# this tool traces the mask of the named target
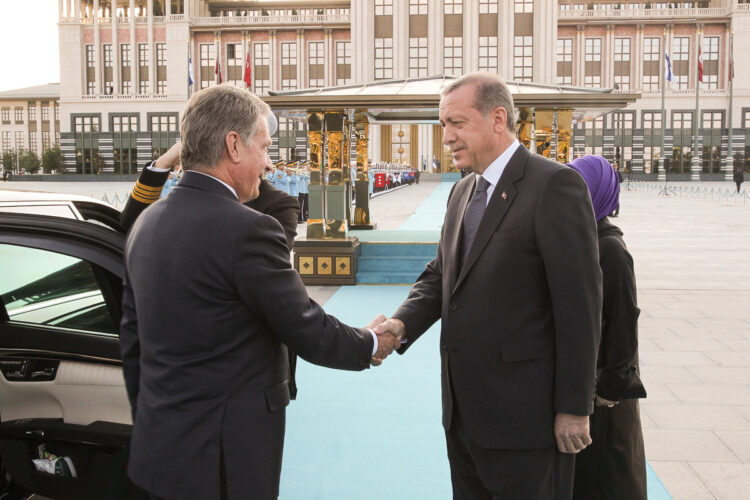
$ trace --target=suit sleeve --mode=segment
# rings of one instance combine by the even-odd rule
[[[367,330],[350,327],[324,311],[318,304],[309,297],[299,275],[291,266],[286,241],[278,222],[268,216],[257,216],[239,236],[234,255],[234,275],[241,300],[255,313],[264,318],[271,330],[281,341],[307,361],[321,366],[347,370],[361,370],[369,367],[373,346],[373,338]]]
[[[600,352],[604,359],[604,366],[600,361],[601,372],[597,381],[597,394],[606,399],[615,401],[621,399],[622,392],[629,383],[630,368],[637,362],[637,323],[640,311],[637,305],[635,277],[632,258],[620,238],[608,237],[600,241],[601,265],[603,276],[603,326]]]
[[[134,421],[136,415],[140,376],[140,349],[136,311],[133,291],[126,274],[123,284],[123,314],[120,325],[120,332],[119,337],[123,371],[127,393],[131,407],[132,416]]]
[[[432,261],[428,263],[412,288],[407,298],[392,316],[402,321],[406,328],[406,342],[396,351],[402,354],[433,324],[441,318],[442,296],[443,238],[446,227],[444,223],[436,256]],[[449,205],[457,184],[456,182],[449,193],[448,201]]]
[[[289,250],[292,250],[294,246],[294,240],[297,234],[297,226],[299,218],[299,202],[291,196],[285,195],[276,203],[270,205],[265,213],[276,219],[282,226],[286,239]]]
[[[549,179],[540,198],[537,208],[535,229],[537,244],[543,260],[550,294],[555,331],[556,364],[555,369],[555,412],[589,416],[593,411],[596,363],[601,327],[602,295],[602,278],[599,263],[597,228],[588,190],[582,178],[573,169],[558,169]]]
[[[148,169],[149,163],[142,170],[136,183],[133,188],[124,208],[121,214],[120,221],[126,231],[130,229],[137,218],[148,206],[159,199],[164,185],[168,179],[169,171],[161,172],[156,172]]]

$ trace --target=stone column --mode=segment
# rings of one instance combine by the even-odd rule
[[[117,1],[118,0],[112,0],[111,8],[112,14],[111,20],[112,24],[112,86],[114,87],[113,92],[115,94],[120,94],[120,55],[118,35]]]
[[[556,66],[557,12],[556,2],[551,4],[546,0],[535,0],[533,11],[533,79],[535,83],[556,84]]]
[[[165,0],[165,22],[168,22],[171,15],[171,1],[173,0]]]
[[[579,86],[583,86],[585,81],[585,25],[576,25],[576,31],[574,57],[574,64],[575,72],[573,76],[573,85]]]
[[[444,13],[443,0],[428,1],[428,74],[442,74],[444,69],[443,62],[444,30]]]
[[[631,89],[638,89],[642,88],[643,82],[643,54],[644,32],[644,25],[639,23],[636,27],[636,33],[634,47],[633,51],[631,53],[631,63],[634,63],[634,67],[631,71],[632,78],[631,85]]]
[[[335,42],[333,41],[331,28],[326,28],[324,31],[324,50],[325,58],[324,62],[325,66],[324,71],[324,86],[328,87],[330,86],[334,86],[336,81],[335,71],[336,65],[336,55]]]
[[[606,27],[606,33],[604,43],[602,49],[602,57],[606,57],[605,62],[602,66],[603,75],[602,76],[602,88],[609,88],[613,87],[614,59],[614,25],[608,24]]]
[[[147,0],[147,7],[148,13],[147,18],[148,22],[147,26],[148,34],[148,56],[149,72],[148,70],[149,78],[149,94],[156,94],[156,55],[154,37],[153,0]]]
[[[270,60],[269,59],[270,71],[270,75],[269,90],[274,90],[280,88],[279,73],[279,55],[277,35],[276,30],[269,30]]]
[[[296,60],[297,66],[297,71],[296,75],[297,83],[297,88],[307,88],[308,86],[306,76],[308,72],[305,63],[308,60],[305,52],[304,33],[304,29],[298,29],[296,43],[297,41],[297,56]]]
[[[408,78],[409,74],[409,1],[402,1],[400,2],[394,2],[393,9],[393,75],[394,79]]]
[[[74,17],[76,20],[76,22],[80,22],[81,16],[81,0],[75,0],[74,13]]]
[[[95,72],[96,82],[95,87],[97,95],[101,95],[103,87],[102,83],[104,71],[100,38],[100,27],[98,23],[99,19],[99,0],[94,0],[92,17],[94,30],[94,42],[95,64],[96,71]]]
[[[513,56],[514,48],[514,0],[499,0],[498,5],[498,54],[504,56],[499,56],[498,67],[499,74],[507,80],[513,80],[513,68],[514,60]]]
[[[479,51],[479,9],[478,2],[472,1],[468,1],[463,3],[463,41],[463,67],[464,73],[478,71]]]
[[[136,40],[135,17],[135,4],[134,0],[129,0],[129,15],[130,41],[130,80],[131,84],[130,91],[130,95],[135,95],[138,90],[138,56]]]

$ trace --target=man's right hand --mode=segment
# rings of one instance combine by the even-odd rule
[[[389,333],[395,337],[400,340],[404,339],[406,335],[405,325],[401,320],[394,318],[390,318],[375,326],[373,330],[374,330],[377,335],[381,335],[387,333]]]
[[[178,141],[167,151],[158,158],[154,163],[154,167],[161,169],[171,169],[175,166],[180,162],[181,151],[182,147],[182,143]]]

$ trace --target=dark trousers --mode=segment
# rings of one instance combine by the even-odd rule
[[[298,193],[298,200],[300,209],[299,214],[300,212],[300,222],[308,220],[308,193]]]
[[[454,500],[570,500],[572,495],[575,455],[560,453],[556,447],[528,450],[500,450],[483,448],[472,439],[464,427],[457,408],[453,415],[452,427],[446,433],[447,446],[450,465]]]

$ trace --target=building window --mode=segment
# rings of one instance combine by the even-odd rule
[[[24,119],[23,107],[17,107],[15,108],[14,109],[14,115],[15,123],[18,124],[23,123]]]
[[[393,38],[375,38],[375,80],[393,79]]]
[[[450,76],[460,76],[463,72],[463,52],[462,37],[444,37],[444,74]]]
[[[718,88],[719,49],[719,36],[709,36],[703,38],[702,43],[703,75],[703,83],[706,88],[710,89],[714,89]]]
[[[620,89],[630,89],[630,73],[631,51],[631,38],[615,38],[614,77],[614,83],[619,86]]]
[[[409,7],[409,15],[427,15],[427,0],[410,0]]]
[[[113,61],[112,44],[103,44],[103,49],[104,79],[104,92],[107,94],[112,94],[114,90],[113,87]]]
[[[479,36],[479,70],[489,72],[496,73],[498,64],[498,38],[495,36]]]
[[[121,44],[120,49],[121,71],[121,94],[130,94],[132,89],[132,77],[131,72],[132,68],[131,63],[131,55],[130,44]]]
[[[111,117],[112,121],[111,128],[113,133],[134,132],[138,131],[138,114],[130,114],[128,115],[114,115]]]
[[[693,112],[679,112],[677,111],[673,113],[672,122],[672,128],[676,130],[679,129],[683,129],[692,131],[692,124]]]
[[[601,87],[601,38],[585,38],[585,61],[584,84],[585,86],[594,87]]]
[[[643,70],[643,80],[642,84],[644,89],[651,90],[656,90],[660,88],[660,81],[659,79],[661,64],[663,57],[660,48],[660,38],[656,37],[644,37]]]
[[[336,44],[336,78],[337,85],[347,85],[352,82],[351,75],[351,58],[352,56],[351,41],[338,41]]]
[[[261,43],[253,43],[253,53],[254,65],[253,69],[254,91],[257,95],[263,95],[267,94],[270,87],[270,44],[266,42]]]
[[[723,128],[723,113],[720,111],[702,111],[702,129],[719,129]]]
[[[498,0],[479,0],[479,14],[494,14],[498,12]]]
[[[1,112],[2,122],[6,124],[10,124],[10,108],[2,108]]]
[[[389,16],[393,14],[393,0],[375,0],[375,16],[382,15],[387,15]]]
[[[199,45],[200,78],[200,88],[203,89],[215,85],[215,79],[214,75],[215,67],[216,45],[212,43]]]
[[[286,42],[281,44],[281,90],[297,88],[297,42]]]
[[[25,149],[25,141],[24,132],[22,131],[16,131],[15,134],[15,146],[16,150]]]
[[[702,169],[704,173],[715,174],[721,173],[721,154],[722,130],[724,123],[724,115],[722,111],[703,111],[701,114],[701,128],[704,129],[702,149]],[[705,69],[705,58],[704,60],[704,71]]]
[[[675,37],[673,40],[672,60],[673,64],[673,84],[680,89],[687,89],[689,80],[689,69],[690,65],[689,56],[690,37]]]
[[[139,129],[138,118],[138,114],[117,114],[115,115],[110,115],[110,127],[113,138],[114,168],[114,172],[118,174],[128,174],[136,172],[138,168],[137,163],[137,133]]]
[[[514,13],[533,13],[533,0],[515,0],[514,4]]]
[[[517,36],[514,36],[514,67],[513,76],[515,81],[532,81],[533,75],[533,53],[532,36]]]
[[[558,38],[557,43],[557,83],[563,85],[572,85],[572,75],[573,71],[572,66],[572,52],[573,40],[570,38]]]
[[[93,95],[95,92],[96,72],[95,61],[95,53],[93,45],[86,45],[85,48],[86,72],[86,95]]]
[[[307,85],[311,88],[317,88],[325,86],[324,43],[323,41],[308,42],[308,61],[309,65],[308,72],[309,80]]]
[[[37,150],[37,132],[35,131],[30,131],[29,134],[29,148],[32,152]]]
[[[427,37],[422,37],[420,38],[409,38],[409,77],[411,78],[426,77],[428,72],[427,63]]]
[[[166,51],[166,43],[156,43],[157,84],[156,93],[159,94],[166,94],[167,86],[167,74]]]
[[[155,114],[149,114],[149,131],[151,132],[152,152],[152,158],[156,159],[163,154],[175,143],[178,136],[178,113],[157,113]]]
[[[243,77],[244,63],[243,58],[242,43],[228,43],[226,46],[226,58],[227,62],[226,77],[226,81],[229,83],[242,88],[245,88]]]
[[[42,145],[43,151],[50,149],[50,132],[48,131],[42,131]]]
[[[444,0],[444,14],[462,14],[462,8],[463,0]]]
[[[139,94],[148,94],[150,91],[149,64],[149,48],[148,44],[139,44],[138,47],[139,73]]]
[[[690,173],[690,164],[693,154],[692,148],[693,144],[693,133],[692,129],[693,111],[680,112],[675,110],[672,114],[673,142],[673,157],[670,166],[670,172],[675,173]]]
[[[35,121],[36,121],[36,108],[35,104],[29,103],[28,108],[28,118],[30,122]]]
[[[11,133],[8,131],[3,131],[2,134],[2,148],[3,152],[6,152],[11,150],[12,149],[11,140]]]

